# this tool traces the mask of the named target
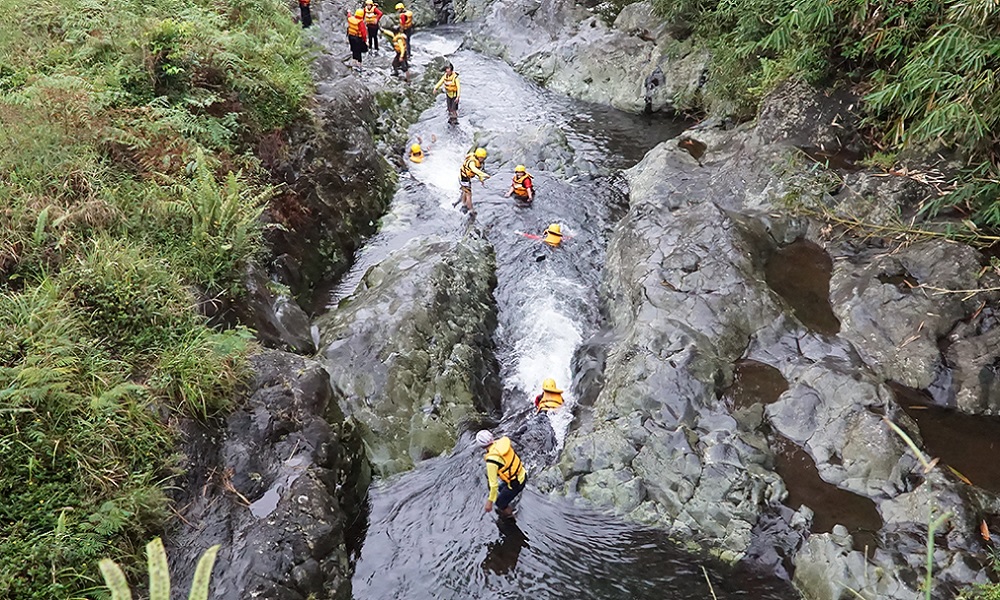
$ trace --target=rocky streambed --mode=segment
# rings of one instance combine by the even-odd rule
[[[934,597],[951,597],[960,586],[987,579],[990,546],[979,534],[981,523],[1000,525],[1000,475],[988,466],[998,408],[995,294],[996,277],[988,258],[972,248],[943,240],[911,241],[846,236],[788,211],[789,201],[884,218],[910,209],[928,191],[904,176],[883,177],[821,158],[855,147],[853,98],[788,84],[770,96],[754,122],[741,125],[711,119],[693,126],[654,117],[629,117],[540,89],[533,81],[563,93],[635,112],[677,108],[703,84],[705,54],[677,52],[675,29],[657,22],[646,3],[631,4],[610,27],[578,5],[499,0],[452,4],[455,15],[480,18],[465,45],[502,57],[531,82],[501,63],[458,47],[464,30],[423,30],[414,41],[419,66],[447,54],[463,78],[462,122],[451,128],[440,105],[423,112],[406,137],[431,142],[427,161],[402,173],[394,198],[369,211],[367,195],[328,196],[331,205],[366,223],[346,242],[332,232],[341,217],[323,217],[330,241],[358,260],[337,286],[309,285],[329,294],[311,335],[301,312],[278,311],[302,353],[318,347],[317,362],[278,354],[262,356],[252,401],[228,421],[228,434],[191,438],[198,453],[187,490],[216,489],[218,495],[193,496],[175,545],[195,551],[221,540],[232,540],[232,565],[220,570],[219,589],[274,597],[435,598],[501,597],[646,598],[705,596],[707,578],[719,598],[915,598],[922,584],[928,523],[946,512],[934,552]],[[516,526],[497,526],[481,516],[481,464],[467,434],[486,424],[513,435],[524,447],[532,478]],[[496,179],[473,193],[480,215],[472,222],[456,211],[455,165],[473,144],[487,147]],[[529,164],[541,191],[534,207],[516,209],[501,197],[514,163]],[[531,417],[530,394],[547,375],[568,385],[567,406],[558,415]],[[554,253],[520,235],[561,221],[572,237]],[[373,98],[363,87],[395,84],[341,74],[352,99]],[[887,423],[895,423],[938,464],[928,471]],[[384,210],[378,233],[362,247],[356,234]],[[317,181],[332,181],[334,159],[316,170]],[[369,491],[370,461],[377,476]]]

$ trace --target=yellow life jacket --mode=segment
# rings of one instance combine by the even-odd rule
[[[557,247],[560,245],[562,238],[562,234],[546,229],[542,241],[547,244],[553,247]]]
[[[453,98],[457,96],[458,92],[458,73],[452,72],[451,76],[447,75],[444,75],[444,86],[443,86],[447,96]]]
[[[370,10],[366,5],[364,17],[364,22],[368,25],[373,25],[377,24],[379,19],[376,11],[376,7],[373,5]]]
[[[413,12],[407,10],[400,14],[400,30],[406,31],[412,28],[413,24]]]
[[[497,440],[488,447],[485,457],[485,462],[497,465],[498,469],[498,477],[508,485],[514,480],[520,481],[524,468],[521,460],[514,451],[511,444],[511,440],[506,436]]]
[[[528,197],[528,189],[525,185],[525,180],[530,180],[532,176],[525,172],[523,175],[519,176],[515,174],[512,180],[513,191],[516,196],[523,197]]]
[[[557,409],[563,405],[564,401],[561,394],[545,391],[542,394],[538,399],[536,406],[536,412],[551,410]]]
[[[363,19],[352,15],[348,17],[348,31],[347,29],[348,36],[359,37],[361,36],[361,28],[363,23]]]
[[[399,33],[394,35],[392,42],[395,50],[400,57],[405,58],[407,43],[406,35],[402,33]]]
[[[415,153],[411,151],[410,156],[410,160],[415,163],[421,163],[424,159],[424,153],[422,152]]]
[[[482,163],[473,153],[469,153],[466,157],[461,168],[461,177],[465,179],[470,179],[478,175],[470,168],[473,166],[477,169],[482,169]]]

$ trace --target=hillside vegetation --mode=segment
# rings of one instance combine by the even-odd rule
[[[215,297],[240,295],[242,266],[261,250],[261,207],[272,192],[253,152],[260,139],[296,119],[311,91],[306,49],[285,4],[276,0],[0,0],[0,499],[0,598],[45,599],[103,596],[96,560],[107,556],[131,565],[166,517],[176,419],[182,415],[206,417],[228,407],[248,374],[249,334],[240,328],[222,332],[208,328],[197,306]]]
[[[708,95],[733,104],[744,115],[752,114],[761,97],[785,78],[800,78],[814,84],[849,84],[863,95],[869,131],[883,164],[892,164],[901,151],[917,148],[953,153],[964,167],[952,174],[954,190],[925,207],[930,214],[951,206],[970,214],[981,224],[1000,229],[1000,82],[997,75],[1000,68],[1000,1],[984,0],[653,0],[658,11],[668,20],[687,22],[696,42],[715,48]]]

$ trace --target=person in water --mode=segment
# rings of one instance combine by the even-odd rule
[[[536,412],[549,411],[557,409],[563,405],[564,401],[562,397],[563,391],[558,388],[554,379],[548,378],[542,382],[542,393],[537,396],[534,401]]]
[[[524,488],[527,477],[526,470],[521,460],[513,449],[510,438],[504,436],[496,440],[490,430],[482,430],[477,433],[476,438],[478,445],[486,450],[485,459],[488,483],[489,487],[488,498],[484,507],[485,513],[494,510],[494,504],[501,518],[513,518],[514,510],[510,503]]]
[[[475,210],[472,201],[472,178],[476,176],[485,187],[485,180],[491,177],[482,170],[487,156],[487,151],[480,147],[465,157],[460,170],[460,183],[461,193],[460,200],[471,215],[475,216]]]
[[[532,177],[526,170],[525,165],[517,165],[515,168],[511,186],[505,196],[506,197],[513,195],[519,200],[523,202],[529,203],[533,202],[534,197],[534,193]]]
[[[561,229],[561,225],[557,223],[549,225],[547,229],[543,233],[541,240],[546,244],[554,248],[559,246],[562,240],[563,235]]]

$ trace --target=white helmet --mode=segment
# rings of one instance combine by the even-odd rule
[[[488,430],[480,430],[476,435],[476,440],[479,445],[484,448],[490,446],[494,441],[494,437],[492,433]]]

